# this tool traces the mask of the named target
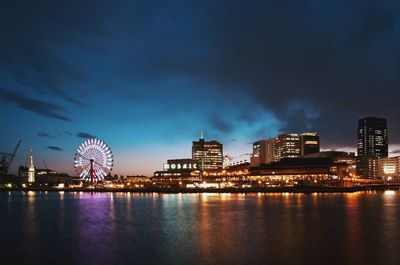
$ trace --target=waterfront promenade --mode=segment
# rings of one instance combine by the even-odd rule
[[[168,187],[156,187],[134,188],[108,188],[100,187],[102,188],[91,187],[69,188],[30,187],[24,188],[0,188],[0,191],[52,191],[75,192],[123,192],[146,193],[154,193],[152,192],[161,193],[260,193],[315,193],[338,193],[379,190],[398,189],[400,190],[400,184],[394,184],[366,185],[353,186],[351,187],[326,187],[322,186],[302,187],[262,187],[240,188],[190,188]]]

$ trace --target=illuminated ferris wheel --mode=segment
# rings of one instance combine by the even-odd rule
[[[75,170],[83,180],[88,182],[95,183],[103,180],[105,176],[111,172],[113,164],[113,156],[111,151],[108,145],[102,141],[97,139],[88,139],[81,144],[77,149],[75,155],[74,162]]]

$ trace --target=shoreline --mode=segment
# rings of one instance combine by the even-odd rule
[[[33,187],[27,188],[0,188],[0,192],[26,192],[30,191],[39,192],[111,192],[148,193],[154,193],[171,194],[186,193],[190,194],[197,193],[302,193],[306,194],[313,193],[348,193],[364,191],[382,191],[390,189],[400,189],[400,184],[387,184],[383,185],[368,185],[348,187],[266,187],[244,188],[206,188],[208,189],[200,188],[160,188],[156,187],[140,188],[65,188],[37,188]]]

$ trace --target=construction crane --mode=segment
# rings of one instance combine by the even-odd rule
[[[21,143],[21,139],[17,144],[12,153],[6,153],[0,152],[1,159],[0,160],[0,174],[7,174],[10,167],[15,157],[17,151]]]
[[[46,163],[44,159],[43,160],[43,164],[45,169],[48,170],[47,164]]]

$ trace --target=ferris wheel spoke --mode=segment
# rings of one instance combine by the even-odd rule
[[[101,167],[103,167],[103,165],[96,161],[94,161],[94,163]]]
[[[81,153],[79,153],[79,154],[82,159],[89,160],[90,162],[90,158],[87,157]]]

